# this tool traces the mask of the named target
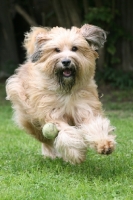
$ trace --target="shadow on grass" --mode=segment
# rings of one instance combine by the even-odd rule
[[[35,152],[29,152],[25,153],[24,151],[19,152],[20,150],[21,149],[16,149],[16,153],[10,154],[11,155],[6,154],[7,158],[3,158],[7,161],[4,167],[5,167],[9,168],[7,170],[14,174],[25,173],[29,174],[33,173],[34,174],[35,172],[43,174],[44,173],[49,174],[53,173],[53,176],[65,176],[66,178],[71,176],[75,179],[79,180],[80,177],[80,179],[84,179],[91,180],[95,178],[99,179],[98,178],[106,180],[112,179],[116,179],[116,177],[125,174],[128,170],[128,174],[130,174],[132,169],[127,163],[124,155],[124,160],[121,160],[121,156],[117,153],[117,149],[113,154],[108,156],[98,155],[91,151],[88,153],[87,158],[85,162],[79,165],[72,165],[63,161],[62,159],[57,159],[53,160],[49,159],[45,159],[40,155],[36,155]]]
[[[72,165],[68,163],[64,163],[61,159],[57,159],[53,161],[46,159],[48,160],[41,160],[40,163],[42,167],[42,172],[43,170],[43,165],[45,165],[45,168],[50,166],[52,161],[52,166],[51,170],[53,170],[54,169],[56,173],[63,173],[61,174],[67,173],[69,177],[71,173],[75,178],[75,179],[81,177],[84,179],[89,179],[89,180],[94,178],[107,179],[107,180],[111,178],[111,179],[117,177],[115,176],[120,176],[120,175],[125,173],[125,170],[128,170],[129,175],[130,173],[131,168],[122,161],[117,159],[117,161],[114,156],[114,154],[111,158],[111,155],[105,158],[105,157],[98,155],[99,156],[89,156],[90,158],[87,157],[86,161],[83,163],[79,165]]]

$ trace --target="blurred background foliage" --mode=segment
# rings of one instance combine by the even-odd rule
[[[15,68],[18,66],[18,63],[23,63],[25,59],[25,53],[22,47],[22,43],[24,38],[24,33],[29,30],[31,26],[43,26],[47,27],[60,26],[68,28],[75,26],[79,27],[85,23],[93,24],[101,27],[108,32],[107,41],[104,48],[99,51],[100,57],[97,62],[96,77],[97,82],[102,85],[111,85],[116,88],[133,88],[133,24],[133,14],[132,10],[133,6],[133,0],[113,0],[109,1],[103,0],[52,0],[1,0],[0,3],[0,78],[6,78],[13,73]]]

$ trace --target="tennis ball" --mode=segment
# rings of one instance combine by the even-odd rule
[[[53,139],[57,136],[59,131],[58,130],[56,127],[56,125],[52,123],[46,123],[43,127],[42,132],[45,138],[46,137],[48,139]]]

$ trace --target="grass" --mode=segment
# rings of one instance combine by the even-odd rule
[[[44,159],[41,155],[40,144],[34,139],[17,128],[13,123],[11,119],[12,113],[10,103],[4,100],[5,97],[4,84],[0,84],[0,148],[1,146],[0,155],[0,200],[79,200],[133,200],[133,123],[133,103],[131,103],[132,99],[127,99],[128,92],[124,91],[124,92],[113,91],[113,93],[107,94],[102,98],[104,102],[104,107],[113,125],[117,127],[116,131],[117,139],[117,147],[115,152],[109,156],[102,156],[97,154],[91,150],[88,151],[87,159],[83,164],[74,166],[59,159],[54,160]],[[112,96],[116,93],[117,95],[112,100]]]

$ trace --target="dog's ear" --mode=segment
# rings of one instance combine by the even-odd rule
[[[41,51],[40,50],[40,46],[47,41],[47,37],[49,30],[48,28],[34,27],[32,27],[30,31],[25,34],[25,37],[23,45],[27,52],[27,58],[29,58],[33,57],[33,60],[38,60],[38,59],[40,56]]]
[[[86,24],[82,26],[80,30],[80,31],[83,36],[87,41],[93,50],[97,50],[102,47],[103,47],[105,42],[106,42],[107,33],[102,29],[96,26],[91,25],[87,24]]]

